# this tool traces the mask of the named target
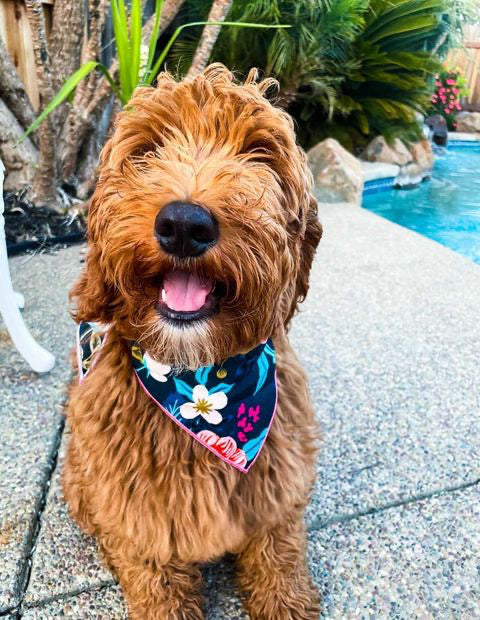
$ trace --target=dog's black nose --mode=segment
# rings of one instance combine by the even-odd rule
[[[155,218],[155,235],[160,245],[164,251],[180,258],[199,256],[218,241],[218,225],[216,219],[205,209],[198,205],[175,201],[164,206]]]

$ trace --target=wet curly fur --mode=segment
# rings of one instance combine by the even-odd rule
[[[319,597],[308,575],[303,514],[313,480],[318,434],[307,389],[306,376],[286,338],[286,329],[298,303],[307,294],[309,270],[321,233],[305,155],[296,144],[292,122],[286,113],[272,106],[264,95],[272,81],[257,82],[254,70],[242,85],[223,67],[215,64],[196,77],[177,82],[168,74],[159,75],[157,88],[139,88],[127,108],[119,115],[113,135],[102,153],[99,181],[89,210],[89,249],[84,272],[72,290],[76,320],[109,323],[109,334],[93,371],[81,385],[73,384],[67,413],[72,432],[62,482],[71,513],[85,531],[96,536],[125,593],[131,618],[141,620],[202,619],[201,575],[199,566],[230,553],[235,555],[237,580],[250,617],[265,620],[311,620],[319,618]],[[212,454],[160,412],[140,388],[131,368],[128,340],[137,340],[154,358],[178,368],[197,368],[248,350],[272,335],[277,352],[279,398],[276,417],[262,452],[248,474],[241,473]],[[225,282],[225,292],[218,314],[188,328],[172,326],[155,311],[163,273],[178,267]],[[176,199],[204,205],[219,222],[219,243],[198,258],[178,259],[164,253],[153,236],[154,219],[162,206]]]

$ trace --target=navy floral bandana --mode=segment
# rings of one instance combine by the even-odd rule
[[[131,344],[132,366],[143,389],[161,410],[195,439],[221,459],[241,471],[246,473],[257,458],[264,443],[275,415],[277,396],[275,353],[272,341],[268,340],[247,353],[231,357],[220,365],[202,367],[197,370],[174,373],[170,367],[154,360],[136,343]],[[95,353],[100,349],[106,335],[105,328],[92,323],[81,323],[78,332],[78,355],[80,380],[84,379],[94,364]]]

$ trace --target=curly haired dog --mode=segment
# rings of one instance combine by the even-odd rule
[[[319,596],[311,581],[306,564],[306,534],[303,515],[313,481],[318,432],[309,398],[306,377],[286,337],[287,327],[298,304],[307,294],[310,267],[321,233],[305,155],[296,143],[291,118],[263,96],[274,81],[257,82],[254,70],[242,85],[235,82],[231,73],[221,65],[213,65],[196,77],[177,82],[168,73],[160,74],[156,88],[139,88],[126,109],[117,118],[115,131],[102,153],[99,181],[90,206],[88,227],[89,247],[85,268],[71,294],[76,303],[75,320],[98,322],[108,327],[108,335],[88,378],[72,387],[67,416],[72,430],[62,483],[72,516],[86,532],[95,535],[126,596],[131,619],[202,619],[201,564],[234,553],[237,578],[250,618],[266,620],[317,620],[320,612]],[[260,456],[246,475],[213,455],[168,418],[143,391],[132,370],[129,342],[138,341],[151,358],[178,370],[199,368],[249,351],[271,336],[276,349],[278,398],[276,415]],[[165,303],[164,280],[190,274],[192,282],[208,282],[208,292],[186,291],[201,298],[185,311]],[[170,218],[166,229],[162,217],[167,209]]]

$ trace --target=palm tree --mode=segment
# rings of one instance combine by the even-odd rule
[[[439,69],[436,56],[448,49],[464,7],[476,0],[257,0],[253,2],[233,0],[228,19],[291,24],[291,29],[259,33],[221,30],[210,59],[222,62],[241,74],[246,74],[252,65],[260,68],[266,75],[276,77],[280,84],[278,103],[287,109],[295,118],[301,143],[307,148],[328,135],[333,135],[351,149],[380,133],[393,134],[398,132],[413,139],[420,133],[416,115],[426,109],[432,90],[432,74]],[[198,40],[190,34],[178,42],[169,58],[169,66],[183,72],[187,71]],[[208,0],[186,0],[184,8],[190,19],[205,18],[209,7]]]
[[[193,58],[191,66],[188,72],[189,76],[194,75],[201,72],[207,65],[213,49],[221,29],[221,26],[208,25],[204,27],[202,34]],[[208,15],[207,21],[212,22],[217,22],[224,21],[232,5],[233,0],[214,0]]]

